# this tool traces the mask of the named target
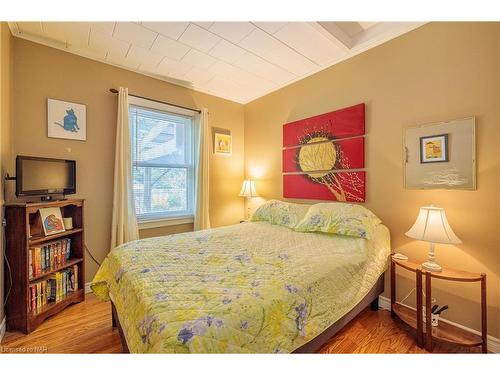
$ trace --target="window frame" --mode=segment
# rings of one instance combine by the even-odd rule
[[[151,214],[144,214],[140,215],[136,213],[139,229],[146,229],[171,225],[177,225],[190,223],[194,223],[195,187],[196,155],[195,136],[196,131],[195,126],[195,111],[177,107],[155,101],[128,95],[128,107],[140,107],[148,110],[164,112],[168,114],[191,118],[191,134],[185,139],[190,142],[190,147],[186,146],[185,151],[190,153],[189,159],[191,162],[187,164],[187,210],[169,213],[164,211]],[[133,155],[135,146],[132,142],[132,133],[133,127],[130,126],[132,168],[138,167],[176,168],[186,168],[185,164],[167,164],[157,165],[159,164],[150,165],[146,162],[140,162],[138,163],[133,160]],[[135,196],[134,198],[134,210],[135,208]]]

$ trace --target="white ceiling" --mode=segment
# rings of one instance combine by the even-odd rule
[[[15,36],[60,49],[86,57],[121,67],[241,103],[246,103],[398,36],[423,24],[414,22],[108,22],[9,22],[11,30]]]

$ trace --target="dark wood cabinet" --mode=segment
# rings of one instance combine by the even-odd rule
[[[5,232],[6,244],[5,253],[7,261],[5,269],[5,294],[9,293],[6,303],[7,330],[18,330],[28,334],[36,329],[45,319],[59,312],[71,304],[84,301],[85,275],[84,210],[84,199],[70,199],[60,201],[29,203],[10,203],[5,205],[5,215],[6,223]],[[56,272],[76,266],[78,271],[77,280],[78,288],[74,291],[67,294],[57,302],[46,303],[42,308],[32,311],[31,306],[30,286],[44,280]],[[58,267],[44,273],[30,277],[29,270],[29,249],[61,238],[71,238],[70,258]],[[73,228],[61,233],[45,236],[42,225],[39,208],[59,207],[63,217],[71,217],[73,221]]]

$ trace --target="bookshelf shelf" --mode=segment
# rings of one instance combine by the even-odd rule
[[[73,266],[82,262],[83,262],[83,258],[74,258],[76,259],[71,259],[60,266],[48,272],[43,273],[40,275],[33,277],[29,278],[30,284],[30,285],[40,281],[57,272]]]
[[[5,232],[6,244],[5,253],[11,272],[12,280],[5,283],[6,290],[11,289],[6,303],[7,331],[17,330],[27,334],[33,331],[47,318],[62,311],[65,307],[78,302],[84,301],[85,254],[83,217],[84,209],[84,199],[70,199],[60,201],[36,203],[5,203],[5,213],[6,225]],[[49,246],[49,242],[59,240],[70,237],[70,259],[49,271],[30,277],[30,248]],[[46,303],[32,311],[32,301],[31,294],[36,285],[40,286],[47,285],[47,295],[50,295],[50,278],[58,273],[67,276],[64,286],[77,284],[77,289],[69,292],[60,300],[56,302],[43,300]],[[48,236],[44,235],[39,208],[59,207],[63,217],[72,217],[74,229]],[[65,271],[73,269],[73,274]],[[70,275],[78,275],[73,277],[70,283]]]
[[[30,318],[35,318],[39,319],[47,315],[45,318],[51,316],[50,312],[51,312],[57,309],[57,313],[58,312],[63,309],[67,306],[77,301],[79,297],[82,297],[84,291],[80,289],[78,291],[67,294],[63,299],[57,302],[50,302],[45,305],[38,310],[30,312]],[[41,319],[44,320],[46,319]]]
[[[49,242],[56,239],[67,237],[73,234],[83,232],[83,228],[73,228],[75,229],[67,230],[64,232],[59,233],[47,236],[41,235],[34,236],[30,238],[29,239],[29,245],[33,245],[40,244],[47,242]]]

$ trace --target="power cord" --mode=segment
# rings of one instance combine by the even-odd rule
[[[90,256],[93,261],[99,266],[101,266],[101,263],[97,261],[91,252],[85,244],[84,247],[85,245],[85,249]]]
[[[401,305],[414,291],[416,291],[416,288],[412,288],[410,292],[400,301]],[[432,303],[435,303],[437,299],[433,298],[431,300]],[[424,291],[422,291],[423,296],[425,297],[426,295]]]
[[[10,285],[5,297],[4,296],[3,307],[5,308],[9,296],[13,286],[12,273],[10,265],[7,258],[6,254],[4,253],[5,264],[6,264],[8,269],[9,275],[9,279]],[[4,248],[5,250],[5,245]]]

